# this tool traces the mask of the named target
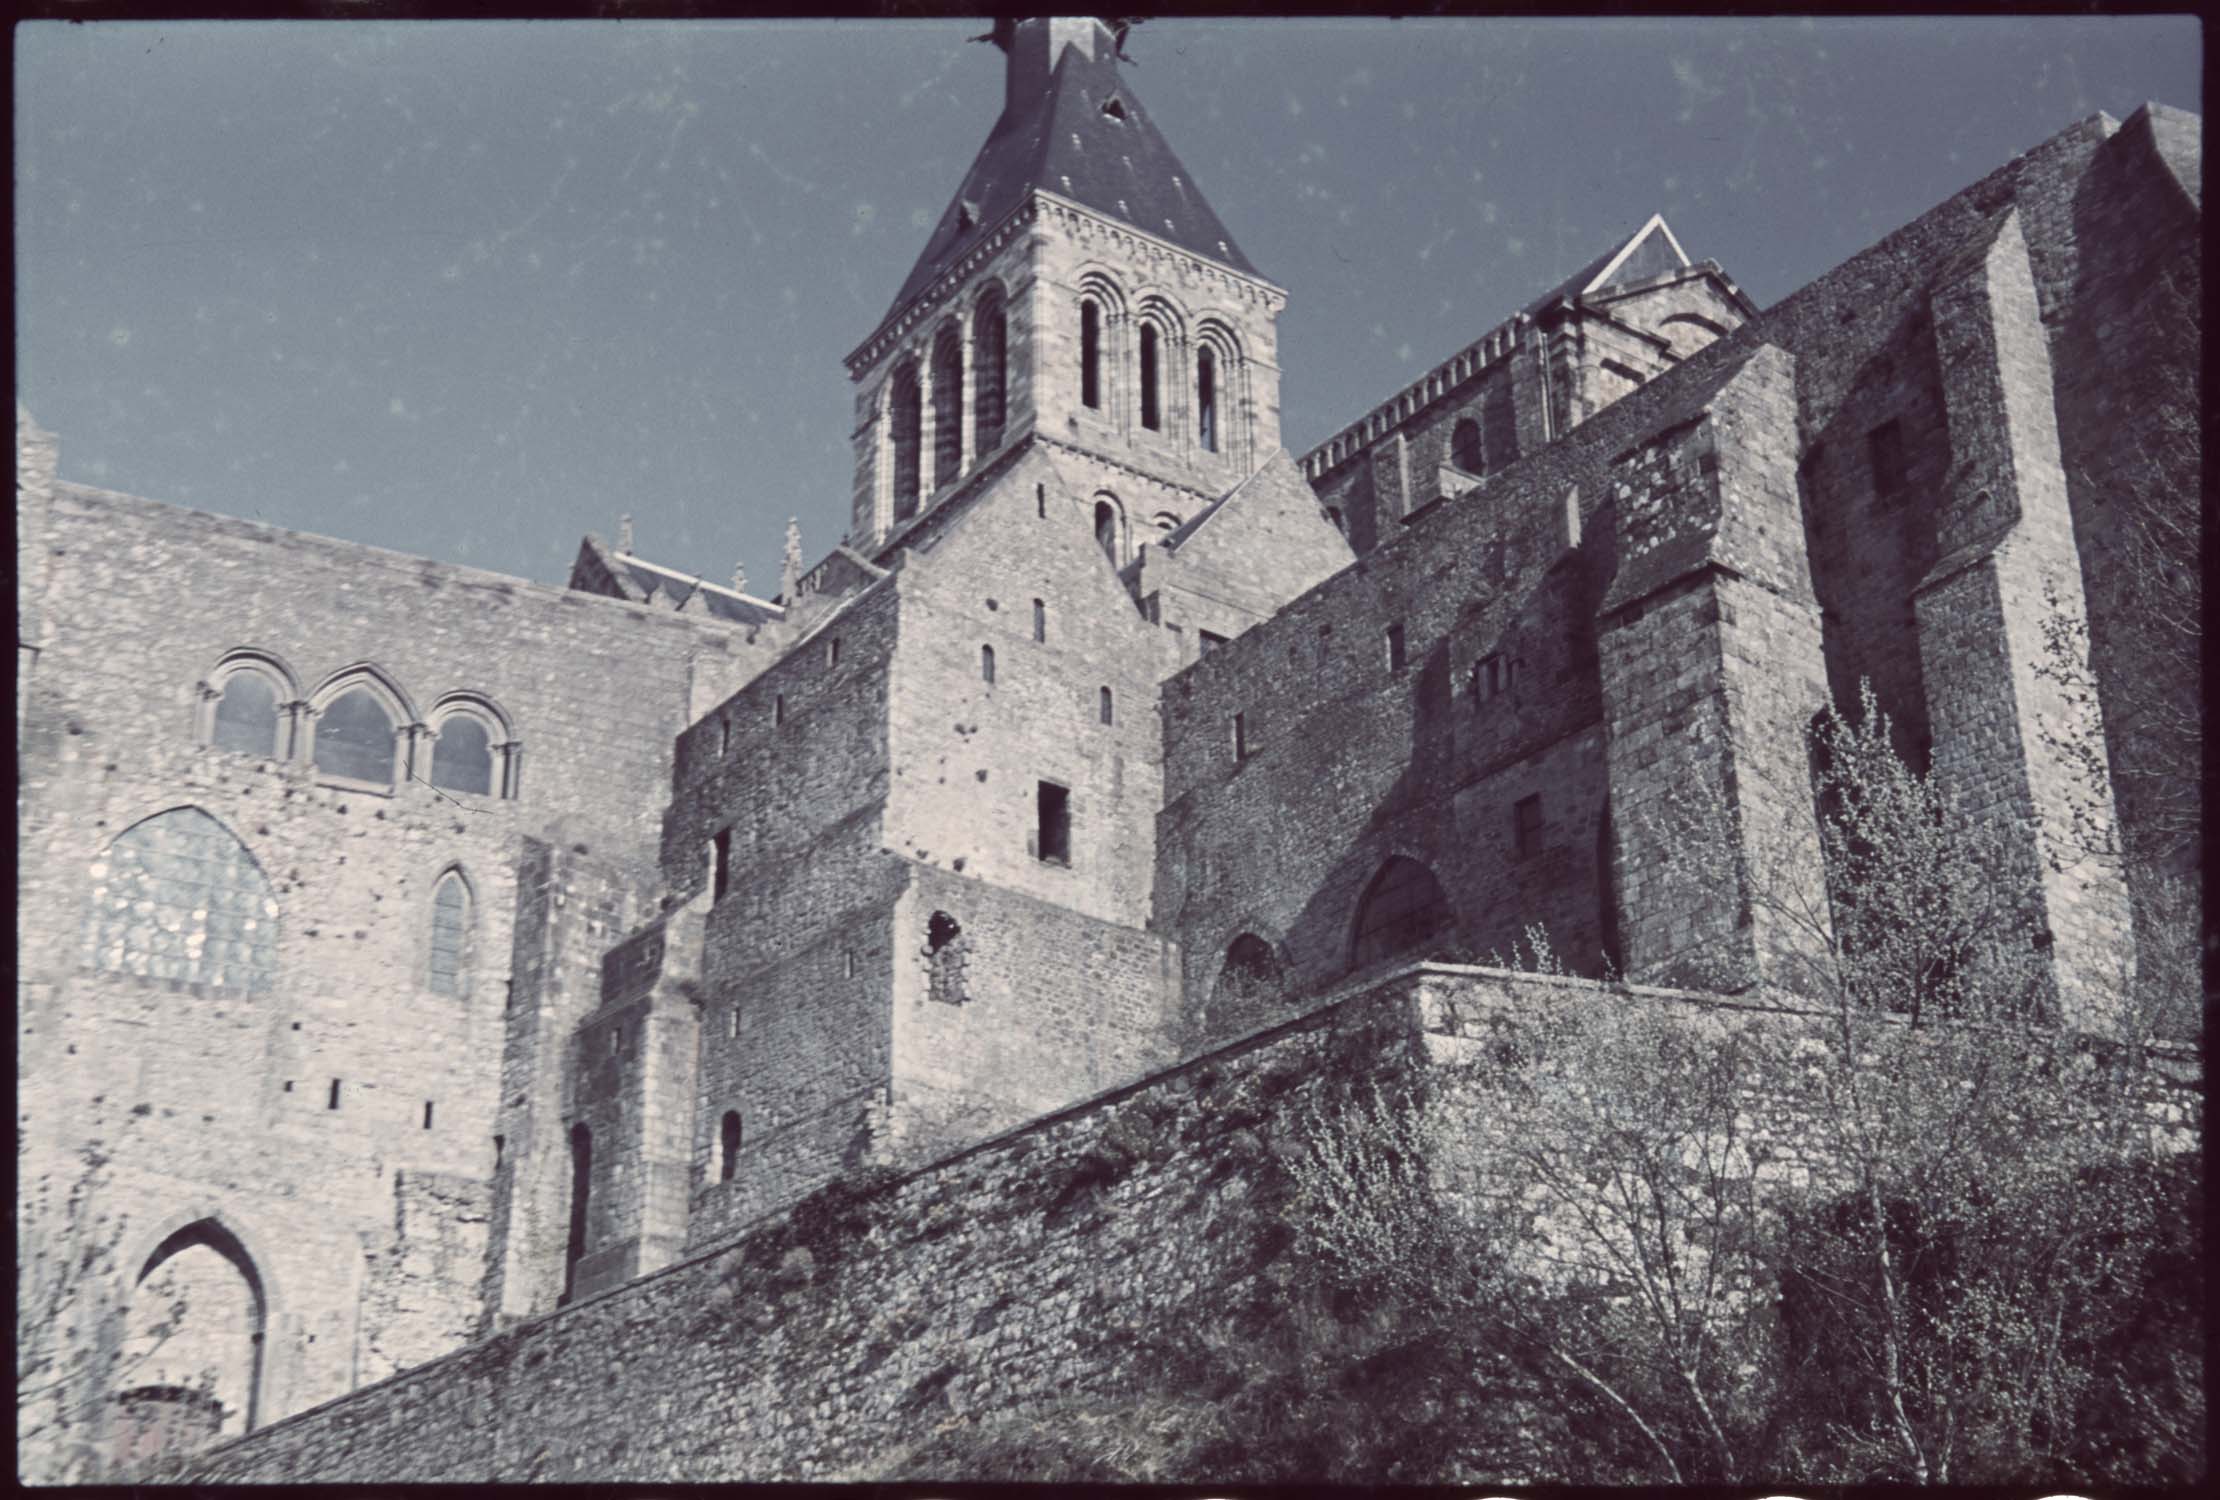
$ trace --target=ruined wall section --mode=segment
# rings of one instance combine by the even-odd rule
[[[164,1122],[162,1146],[103,1186],[104,1251],[125,1255],[122,1236],[184,1214],[211,1217],[276,1258],[263,1270],[289,1303],[269,1335],[265,1413],[324,1397],[452,1344],[479,1309],[499,1133],[521,841],[545,835],[639,857],[652,851],[638,797],[663,782],[697,659],[724,651],[717,636],[618,603],[63,483],[55,486],[45,535],[44,669],[30,683],[19,762],[19,1092],[22,1123],[68,1157],[122,1118]],[[303,696],[350,663],[375,663],[405,697],[401,728],[452,689],[484,692],[507,716],[525,750],[518,797],[446,793],[409,779],[388,790],[326,784],[305,760],[203,746],[203,685],[227,650],[268,651]],[[200,811],[165,823],[144,878],[189,884],[211,850],[268,880],[277,932],[266,985],[204,982],[175,957],[134,972],[113,965],[155,938],[92,919],[118,834],[179,807]],[[430,978],[434,888],[453,870],[469,887],[459,994],[437,993]],[[98,1289],[77,1328],[94,1331],[119,1311],[135,1281]]]

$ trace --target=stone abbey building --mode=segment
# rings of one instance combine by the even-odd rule
[[[1822,883],[1806,754],[1813,716],[1869,678],[1912,755],[2013,842],[2061,1017],[2102,1028],[2140,897],[2117,863],[2056,852],[2069,823],[2137,838],[2136,774],[2153,752],[2112,704],[2138,676],[2135,576],[2115,563],[2123,491],[2193,508],[2197,490],[2157,463],[2156,400],[2198,380],[2199,120],[2158,106],[2074,125],[1765,312],[1656,218],[1299,458],[1281,448],[1276,320],[1288,298],[1233,240],[1121,74],[1112,32],[1088,19],[1004,23],[1005,106],[881,324],[846,358],[856,394],[850,523],[841,544],[761,600],[589,536],[563,589],[103,491],[59,478],[58,441],[18,408],[19,1283],[48,1310],[45,1378],[18,1400],[27,1475],[235,1437],[427,1364],[461,1371],[522,1324],[559,1328],[864,1166],[916,1168],[1156,1076],[1416,959],[1504,952],[1533,924],[1578,971],[1673,985],[1696,947],[1735,953],[1735,989],[1778,983],[1795,935],[1662,883],[1648,808],[1691,785],[1719,795],[1771,877]],[[2114,785],[2090,785],[2045,729],[2069,710],[2043,666],[2046,619],[2088,628]],[[392,1425],[435,1420],[393,1396]]]

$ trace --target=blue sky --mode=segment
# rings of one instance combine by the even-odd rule
[[[1003,70],[979,22],[26,24],[16,32],[18,395],[61,440],[64,478],[559,583],[582,535],[633,513],[642,554],[722,581],[743,561],[755,592],[773,592],[786,518],[798,516],[810,560],[836,542],[847,518],[852,400],[840,358],[871,332],[999,110]],[[2187,17],[1883,20],[1149,21],[1131,34],[1129,80],[1252,261],[1291,293],[1281,332],[1285,441],[1298,455],[1660,210],[1692,256],[1715,258],[1764,306],[2026,149],[2100,108],[2121,118],[2147,99],[2200,111],[2201,31]]]

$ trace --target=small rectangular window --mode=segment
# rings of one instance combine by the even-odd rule
[[[1112,689],[1104,685],[1099,691],[1099,720],[1102,725],[1108,726],[1114,724],[1114,701]]]
[[[1531,855],[1540,850],[1544,825],[1540,795],[1534,794],[1521,799],[1514,805],[1514,847],[1516,854],[1522,857]]]
[[[1207,655],[1213,650],[1226,644],[1228,638],[1207,630],[1198,630],[1199,655]]]
[[[283,1091],[289,1093],[294,1092],[294,1081],[290,1080],[285,1080],[283,1084]]]
[[[779,694],[774,697],[774,726],[783,725],[786,715],[786,711],[783,694]]]
[[[1899,421],[1892,419],[1872,429],[1868,435],[1868,451],[1875,491],[1878,496],[1893,496],[1903,488],[1907,477]]]
[[[423,1116],[423,1129],[428,1130],[433,1129],[434,1111],[434,1101],[425,1101]]]
[[[828,669],[837,668],[840,659],[841,647],[841,640],[837,636],[828,642],[826,654],[826,664]]]
[[[1386,630],[1386,641],[1389,672],[1399,674],[1405,670],[1407,662],[1404,626],[1400,621],[1389,625]]]
[[[505,1153],[505,1137],[497,1134],[493,1139],[495,1154],[495,1165],[497,1170],[501,1167]]]
[[[722,900],[730,888],[731,854],[731,829],[727,827],[716,832],[713,841],[712,902]]]
[[[1046,515],[1045,496],[1045,484],[1036,484],[1036,493],[1037,517],[1044,519]]]
[[[327,1105],[327,1110],[338,1110],[340,1106],[341,1090],[341,1079],[333,1078],[330,1083]]]
[[[727,1026],[727,1038],[736,1038],[738,1030],[739,1010],[736,1003],[726,1008]]]
[[[857,971],[857,959],[855,951],[851,948],[843,951],[844,978],[855,978]]]
[[[1037,598],[1032,601],[1033,639],[1038,643],[1044,643],[1046,638],[1046,619],[1045,602]]]
[[[1237,763],[1245,761],[1249,757],[1250,751],[1246,725],[1245,713],[1236,713],[1233,718],[1232,731],[1234,756]]]
[[[1038,816],[1037,843],[1038,857],[1041,861],[1066,865],[1070,863],[1069,789],[1045,780],[1038,783]]]

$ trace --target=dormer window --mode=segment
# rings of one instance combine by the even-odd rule
[[[959,201],[957,217],[957,228],[959,233],[966,232],[975,227],[979,221],[977,206],[969,200]]]
[[[1122,125],[1127,120],[1127,111],[1120,98],[1114,95],[1101,106],[1101,114]]]

